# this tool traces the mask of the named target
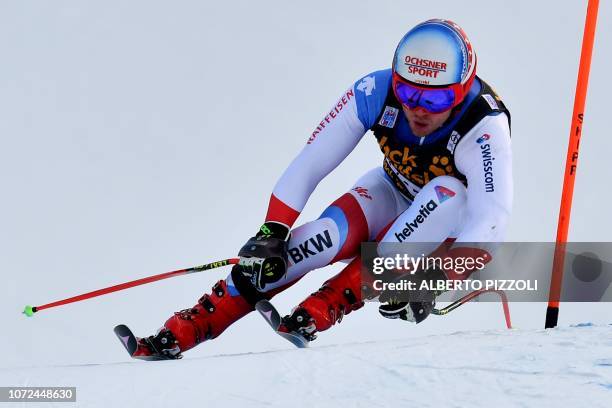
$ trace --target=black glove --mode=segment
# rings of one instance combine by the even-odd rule
[[[246,244],[239,251],[240,260],[237,266],[242,273],[258,291],[262,291],[267,284],[273,283],[278,281],[285,276],[287,271],[288,257],[288,242],[290,238],[290,230],[288,226],[284,224],[276,222],[266,222],[262,226],[257,234],[248,240]]]
[[[415,290],[390,290],[384,291],[379,297],[379,301],[384,304],[379,305],[379,313],[386,318],[395,319],[400,319],[417,323],[421,322],[427,318],[435,306],[435,299],[442,292],[437,292],[433,290],[419,290],[422,281],[426,281],[447,280],[445,275],[441,270],[432,269],[422,272],[418,272],[414,274],[408,274],[400,276],[396,281],[414,282],[414,286]]]

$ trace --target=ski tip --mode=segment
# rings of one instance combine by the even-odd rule
[[[282,321],[280,314],[273,304],[269,301],[264,299],[257,302],[255,308],[269,324],[277,334],[290,342],[298,348],[307,348],[309,344],[309,341],[298,333],[279,331]]]
[[[264,299],[257,302],[255,308],[274,330],[278,329],[281,323],[281,318],[279,313],[273,305],[269,301]]]
[[[113,330],[114,330],[115,334],[119,335],[120,334],[128,333],[132,334],[130,329],[125,325],[124,324],[120,324],[116,326],[115,326]]]
[[[126,325],[121,324],[114,327],[114,332],[119,340],[126,350],[132,357],[137,349],[137,339],[131,331]]]

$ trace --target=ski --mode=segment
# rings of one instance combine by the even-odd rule
[[[285,332],[279,330],[282,322],[282,319],[279,313],[272,303],[267,300],[261,300],[256,303],[255,308],[277,334],[290,342],[298,348],[307,348],[309,344],[308,340],[298,333],[294,332]]]
[[[149,361],[156,361],[174,359],[163,355],[143,355],[137,354],[139,345],[139,340],[126,325],[121,324],[114,327],[114,332],[117,337],[128,353],[132,358],[137,359]]]

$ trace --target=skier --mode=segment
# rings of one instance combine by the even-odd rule
[[[315,128],[305,146],[281,176],[273,190],[264,225],[239,251],[240,263],[234,266],[230,275],[213,286],[212,293],[203,295],[194,307],[176,312],[155,335],[139,340],[135,357],[180,358],[184,352],[204,341],[217,337],[230,325],[253,310],[257,301],[270,298],[293,284],[308,272],[341,260],[353,259],[345,268],[302,302],[282,321],[281,330],[297,333],[309,340],[341,320],[344,315],[362,307],[360,243],[366,241],[431,243],[431,251],[447,240],[458,242],[502,242],[511,209],[512,193],[510,115],[500,98],[476,73],[476,55],[464,31],[456,24],[448,20],[434,19],[418,24],[403,37],[396,49],[391,68],[370,73],[356,81],[338,100]],[[384,156],[383,164],[360,177],[351,189],[326,208],[319,218],[290,230],[318,183],[346,158],[368,130],[372,131]],[[418,322],[426,318],[433,306],[433,302],[389,302],[380,306],[382,316]]]

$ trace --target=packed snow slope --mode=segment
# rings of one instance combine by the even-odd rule
[[[88,364],[25,367],[0,370],[0,383],[22,386],[50,385],[77,386],[77,407],[191,407],[256,407],[261,406],[284,407],[390,407],[517,407],[609,407],[612,400],[612,325],[595,325],[588,323],[552,330],[496,330],[463,332],[414,338],[320,346],[315,343],[308,349],[293,349],[288,343],[286,349],[191,358],[188,354],[180,361],[146,362],[126,360],[121,362],[96,364],[94,355]]]

